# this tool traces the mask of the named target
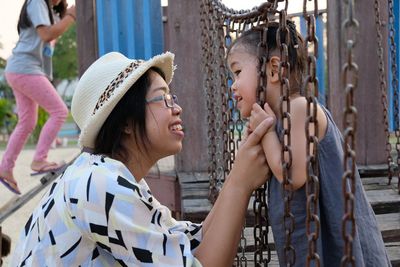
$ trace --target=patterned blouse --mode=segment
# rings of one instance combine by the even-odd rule
[[[127,168],[120,162],[103,156],[90,154],[84,151],[52,186],[49,191],[36,208],[26,224],[14,253],[11,266],[201,266],[200,262],[194,257],[194,251],[201,241],[202,229],[201,225],[183,221],[177,221],[172,218],[169,209],[158,202],[152,195],[144,179],[138,183]]]

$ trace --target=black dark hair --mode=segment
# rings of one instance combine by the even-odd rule
[[[51,0],[44,0],[46,4],[48,9],[48,13],[50,20],[51,24],[55,24],[54,23],[53,13],[51,9],[53,8],[54,12],[62,19],[65,15],[67,8],[67,4],[66,0],[61,0],[61,1],[58,5],[54,6],[52,5]],[[27,10],[28,1],[31,1],[29,0],[25,0],[20,12],[19,19],[17,27],[18,33],[20,33],[20,30],[32,26],[32,23],[28,15]]]
[[[260,25],[244,32],[232,43],[228,50],[227,55],[232,51],[233,47],[238,46],[242,46],[249,53],[257,57],[258,57],[258,46],[262,39],[262,35],[265,27],[268,27],[267,35],[268,61],[272,55],[277,53],[275,51],[280,49],[277,44],[276,36],[279,26],[279,22],[269,22],[268,24]],[[291,81],[291,93],[295,93],[300,92],[301,83],[306,64],[306,60],[304,48],[304,41],[300,34],[297,32],[295,24],[291,21],[287,20],[287,25],[289,29],[290,38],[289,39],[288,54],[291,73]],[[284,42],[284,38],[280,39]]]
[[[96,138],[95,143],[94,154],[102,154],[107,155],[113,158],[128,158],[127,149],[123,146],[122,142],[125,135],[124,130],[129,121],[131,124],[135,135],[136,145],[140,139],[147,153],[148,138],[146,131],[146,96],[151,85],[150,70],[154,71],[160,75],[165,81],[165,74],[158,68],[152,67],[137,80],[128,90],[112,111],[102,126]]]

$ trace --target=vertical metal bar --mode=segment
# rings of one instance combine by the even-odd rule
[[[135,17],[133,1],[120,1],[118,8],[119,9],[118,14],[119,36],[119,50],[129,58],[134,58],[136,57],[134,52],[135,48],[134,31],[133,27],[134,23],[134,17]]]
[[[400,13],[400,1],[393,1],[394,7],[395,25],[396,39],[395,38],[396,47],[399,48],[400,42],[400,17],[399,19]],[[400,54],[398,51],[397,56],[397,64],[399,64],[400,62]],[[398,72],[398,78],[400,81],[400,72]]]
[[[122,41],[119,34],[120,30],[120,26],[118,22],[119,14],[119,1],[111,1],[107,4],[109,4],[109,9],[111,10],[111,14],[110,18],[111,22],[111,34],[108,35],[111,36],[112,42],[112,50],[116,51],[121,51],[119,43]],[[105,17],[102,19],[106,19]]]
[[[298,16],[298,17],[300,20],[300,32],[302,36],[307,36],[307,27],[306,22],[304,16],[300,16],[302,15]]]
[[[316,36],[318,40],[318,47],[319,55],[317,59],[317,77],[319,82],[318,85],[318,101],[325,106],[327,102],[326,99],[327,95],[325,91],[326,86],[325,85],[325,68],[326,64],[325,63],[324,38],[324,34],[325,26],[321,15],[316,18]],[[302,36],[307,36],[307,27],[306,22],[303,16],[299,16],[300,22],[300,31]]]
[[[318,85],[318,101],[325,106],[326,105],[325,82],[325,65],[326,67],[325,61],[324,40],[324,24],[323,20],[322,15],[319,15],[316,19],[316,34],[318,41],[318,54],[319,54],[317,58],[317,77],[319,82]]]
[[[164,35],[162,25],[163,24],[162,19],[162,12],[161,1],[159,0],[150,0],[150,9],[152,13],[150,17],[151,17],[151,38],[152,54],[158,54],[163,52],[164,48]]]
[[[394,92],[393,91],[393,83],[392,85],[393,77],[392,72],[389,71],[389,115],[390,131],[394,131],[395,122],[394,111],[395,107],[394,103],[395,99],[393,99]],[[399,49],[399,43],[400,37],[399,33],[400,27],[399,23],[400,7],[399,1],[393,1],[394,21],[395,33],[395,45],[397,49],[398,47]],[[397,50],[398,52],[396,56],[396,60],[395,65],[396,63],[397,67],[400,61],[400,54],[398,50],[398,48]],[[388,65],[387,70],[391,70],[392,59],[389,55]],[[398,72],[396,78],[400,80],[400,72]],[[390,47],[390,37],[389,35],[388,42],[388,47]]]
[[[97,28],[98,46],[99,56],[104,55],[106,52],[104,40],[105,39],[104,36],[105,29],[104,28],[104,21],[105,20],[101,19],[105,17],[104,10],[104,0],[97,0],[96,3],[97,24]]]
[[[152,48],[150,44],[152,43],[152,39],[151,32],[152,28],[151,27],[151,15],[150,5],[148,0],[144,0],[146,1],[143,1],[143,31],[144,49],[144,58],[147,59],[151,57],[152,53]]]

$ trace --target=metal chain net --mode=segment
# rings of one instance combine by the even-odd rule
[[[268,14],[275,14],[280,0],[270,1],[252,9],[236,11],[225,6],[217,0],[201,0],[201,10],[202,63],[204,74],[204,80],[208,113],[207,120],[209,128],[208,132],[209,144],[208,148],[210,164],[208,170],[210,179],[209,194],[210,201],[214,203],[229,171],[234,161],[236,152],[242,139],[245,122],[241,117],[236,105],[230,85],[232,81],[225,63],[226,50],[234,39],[238,37],[244,31],[262,23],[267,23]],[[267,266],[271,258],[271,253],[268,244],[268,211],[266,197],[267,184],[254,193],[253,199],[254,219],[253,231],[254,237],[254,244],[249,244],[243,229],[236,262],[236,266],[247,266],[248,262],[254,260],[255,266]],[[260,84],[258,92],[258,99],[265,99],[266,85],[265,76],[260,75]],[[265,51],[259,51],[265,56],[266,44],[261,44]],[[255,253],[251,257],[250,252]]]
[[[210,201],[214,203],[229,171],[235,159],[235,154],[242,139],[245,122],[241,117],[236,105],[231,88],[232,79],[225,63],[226,51],[230,44],[245,31],[261,24],[268,24],[269,20],[279,21],[279,27],[276,38],[277,46],[280,50],[281,62],[279,69],[279,78],[281,85],[281,100],[280,107],[283,129],[282,150],[283,186],[285,206],[283,221],[286,234],[284,252],[286,266],[294,266],[296,259],[296,254],[294,248],[291,244],[291,236],[295,228],[293,215],[291,211],[291,201],[293,196],[291,172],[292,158],[291,144],[290,87],[290,67],[288,49],[290,42],[290,28],[286,25],[288,0],[270,0],[261,5],[250,10],[235,10],[228,8],[217,0],[201,0],[201,16],[202,60],[208,112],[209,164],[208,170],[210,179],[209,194]],[[318,165],[316,159],[318,140],[318,122],[316,118],[316,112],[318,92],[318,80],[316,76],[316,59],[318,55],[318,40],[315,34],[315,20],[318,14],[318,6],[315,0],[314,9],[311,13],[304,11],[303,15],[307,22],[307,48],[312,48],[313,52],[307,53],[308,63],[305,86],[312,89],[306,95],[308,103],[306,130],[306,134],[308,142],[307,159],[307,230],[309,246],[307,261],[309,265],[319,266],[319,257],[316,244],[319,231],[318,204],[319,189],[318,174]],[[253,227],[254,245],[250,242],[243,229],[239,244],[238,254],[235,261],[236,266],[246,266],[253,260],[255,266],[267,266],[271,259],[271,250],[268,244],[268,231],[269,227],[267,199],[268,183],[254,192],[253,198],[254,225],[248,225]],[[261,41],[258,45],[259,69],[259,80],[257,92],[258,103],[263,106],[267,93],[267,76],[265,72],[268,55],[267,37],[268,29],[266,26],[261,33]],[[283,8],[279,9],[278,2],[283,2]]]

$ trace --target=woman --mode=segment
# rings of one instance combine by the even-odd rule
[[[39,173],[55,170],[61,167],[56,163],[47,161],[48,152],[68,114],[68,109],[52,84],[52,58],[55,41],[61,35],[74,23],[76,15],[74,6],[67,8],[66,0],[26,0],[21,10],[18,25],[19,39],[7,63],[5,74],[6,79],[13,91],[16,101],[18,116],[18,122],[10,138],[0,165],[0,180],[12,193],[21,194],[13,174],[16,160],[29,136],[36,126],[38,114],[38,106],[43,107],[50,116],[40,134],[35,153],[31,166],[32,170]]]
[[[92,64],[82,77],[74,94],[72,102],[72,114],[81,130],[79,141],[85,152],[80,155],[53,186],[29,219],[22,234],[11,266],[27,265],[32,266],[113,266],[118,263],[125,266],[232,266],[251,193],[265,182],[268,169],[259,141],[273,121],[266,120],[250,134],[239,150],[231,171],[217,200],[210,213],[202,224],[174,220],[168,208],[160,204],[152,195],[144,179],[151,167],[161,158],[178,153],[181,149],[184,136],[181,117],[182,109],[177,103],[177,97],[171,93],[168,85],[173,77],[173,54],[168,52],[146,61],[128,59],[119,53],[113,52],[105,55]]]

